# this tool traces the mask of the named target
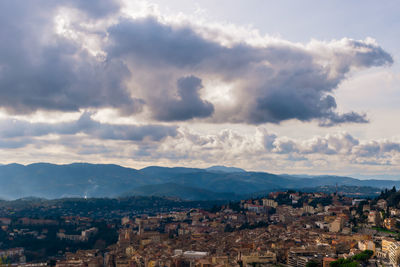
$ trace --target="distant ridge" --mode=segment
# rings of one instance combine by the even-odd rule
[[[208,171],[224,172],[228,173],[243,172],[247,172],[243,169],[234,167],[229,167],[219,165],[213,166],[212,166],[208,168],[204,169]]]
[[[226,192],[219,193],[208,190],[176,184],[177,183],[167,183],[163,184],[148,185],[142,186],[135,189],[122,195],[123,196],[148,196],[171,197],[176,197],[187,200],[239,200],[240,196],[234,193],[224,193]]]
[[[0,199],[14,199],[31,197],[51,199],[67,197],[118,197],[128,193],[152,195],[175,196],[184,199],[235,199],[239,196],[251,195],[258,192],[268,193],[272,191],[292,189],[298,190],[305,188],[324,186],[351,186],[355,188],[370,187],[379,189],[396,187],[400,188],[400,180],[360,180],[349,177],[333,176],[328,175],[303,177],[294,175],[278,175],[265,172],[250,172],[238,168],[219,166],[214,166],[206,169],[194,168],[173,167],[169,168],[165,167],[152,166],[137,170],[113,164],[100,164],[78,163],[59,165],[47,163],[37,163],[29,165],[11,164],[0,166]]]

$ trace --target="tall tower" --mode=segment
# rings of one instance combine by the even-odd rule
[[[142,235],[143,233],[143,223],[141,219],[139,222],[139,226],[138,235]]]

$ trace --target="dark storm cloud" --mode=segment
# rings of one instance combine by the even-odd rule
[[[243,119],[248,122],[256,124],[267,122],[279,123],[286,120],[295,119],[302,121],[318,120],[321,126],[331,126],[347,122],[362,123],[368,122],[366,115],[352,112],[342,114],[336,113],[337,103],[332,93],[343,80],[352,67],[364,67],[379,66],[392,63],[392,58],[378,46],[355,41],[349,41],[331,48],[334,54],[325,67],[318,63],[319,57],[311,51],[287,46],[280,46],[266,49],[265,58],[270,63],[271,72],[263,67],[256,67],[256,74],[247,86],[255,86],[239,94],[245,99],[246,92],[253,92],[254,98],[241,103],[245,105]],[[353,51],[354,47],[361,51]]]
[[[257,99],[256,104],[252,107],[250,109],[247,117],[249,122],[256,124],[267,122],[279,123],[283,121],[295,118],[301,121],[309,121],[313,119],[319,119],[321,126],[332,126],[338,124],[349,122],[360,123],[367,123],[366,115],[353,112],[342,114],[338,114],[335,110],[337,106],[335,98],[330,95],[324,95],[326,91],[320,91],[308,88],[301,88],[299,84],[290,84],[294,87],[283,87],[269,90],[266,95]]]
[[[177,127],[173,126],[151,125],[145,125],[141,126],[135,125],[125,125],[101,123],[92,119],[90,113],[84,113],[77,121],[58,123],[32,123],[20,120],[11,120],[9,119],[0,121],[0,140],[8,140],[12,138],[29,137],[38,137],[51,134],[62,135],[74,135],[79,133],[83,133],[94,138],[108,140],[117,140],[140,141],[146,140],[153,141],[159,141],[168,136],[172,136],[173,137],[177,135]]]
[[[168,66],[185,67],[189,68],[194,67],[211,55],[215,55],[223,49],[218,44],[205,40],[199,36],[191,29],[187,27],[177,29],[167,25],[162,25],[154,18],[132,20],[128,19],[122,20],[117,24],[108,29],[111,41],[107,50],[110,57],[130,56],[132,60],[140,64],[151,65],[163,64]]]
[[[125,113],[134,113],[141,110],[142,101],[132,98],[122,83],[129,74],[128,68],[120,61],[114,59],[103,63],[91,55],[77,43],[52,33],[54,27],[53,20],[57,7],[53,1],[0,1],[0,34],[1,38],[0,47],[0,105],[10,112],[15,113],[30,113],[40,109],[46,110],[76,111],[82,108],[95,107],[113,107],[118,108]],[[57,4],[67,3],[70,7],[75,3],[80,7],[90,11],[92,15],[103,16],[105,11],[98,6],[112,1],[101,1],[91,9],[85,1],[62,1]]]
[[[155,117],[159,120],[166,121],[172,121],[187,120],[198,117],[196,118],[209,117],[214,111],[214,107],[210,102],[202,100],[199,95],[199,90],[203,87],[200,79],[194,76],[182,77],[184,78],[179,79],[177,83],[179,99],[160,100],[159,105],[153,107],[153,112],[155,113]]]
[[[327,127],[348,122],[361,123],[365,123],[369,122],[366,116],[366,114],[359,114],[355,112],[351,112],[343,114],[338,114],[332,111],[331,112],[327,114],[327,116],[320,120],[320,126],[325,126]]]
[[[302,121],[316,120],[324,127],[348,122],[363,123],[368,121],[365,115],[352,111],[343,114],[337,113],[337,104],[333,94],[338,85],[348,76],[351,70],[392,64],[392,57],[372,40],[358,41],[347,39],[305,46],[282,41],[274,41],[258,47],[244,42],[236,42],[225,46],[209,36],[217,36],[218,32],[206,35],[208,28],[192,24],[163,22],[155,17],[136,19],[120,17],[118,2],[104,0],[98,1],[17,1],[5,0],[0,2],[0,105],[10,113],[30,113],[41,110],[76,111],[83,109],[115,108],[123,115],[130,115],[148,111],[153,118],[162,121],[183,121],[198,118],[217,123],[247,123],[251,124],[274,123],[295,119]],[[56,34],[54,20],[60,6],[82,11],[81,21],[89,24],[113,16],[113,25],[87,32],[85,27],[76,22],[69,25],[72,32],[77,31],[81,36],[75,39]],[[212,103],[204,98],[203,94],[207,88],[202,88],[206,80],[210,80],[234,84],[231,93],[232,103]],[[98,37],[100,49],[104,51],[104,60],[100,60],[85,48],[84,41],[86,35],[94,35]]]
[[[243,71],[251,64],[263,61],[265,58],[265,51],[243,44],[238,44],[230,48],[221,45],[213,40],[208,40],[197,33],[188,25],[179,26],[165,25],[156,20],[156,18],[149,17],[142,19],[123,19],[117,24],[112,26],[108,30],[110,41],[106,49],[110,58],[121,57],[128,57],[136,64],[150,66],[154,68],[161,65],[162,68],[171,67],[195,71],[201,69],[208,68],[209,72],[215,71],[219,74],[227,76],[239,74],[238,70]]]
[[[110,58],[126,58],[126,63],[137,68],[149,68],[149,72],[157,70],[166,76],[170,74],[171,80],[182,72],[193,72],[199,77],[217,76],[225,82],[239,81],[241,85],[232,92],[237,102],[234,108],[215,107],[214,122],[232,122],[258,124],[267,122],[278,123],[285,120],[296,119],[303,121],[318,120],[321,126],[330,126],[347,122],[362,123],[368,122],[366,115],[353,112],[341,114],[336,112],[337,105],[332,93],[343,80],[352,68],[363,68],[386,65],[393,62],[392,57],[375,43],[346,39],[328,44],[322,44],[315,51],[283,42],[265,47],[256,47],[241,43],[227,47],[202,36],[188,25],[173,26],[162,23],[153,18],[144,19],[124,19],[109,29],[110,41],[107,51]],[[169,107],[168,103],[162,104],[158,101],[152,101],[153,96],[149,95],[149,104],[159,120],[172,120],[168,115],[159,116],[159,107]],[[146,89],[155,88],[160,81],[156,75],[154,80],[148,81],[143,85]],[[174,91],[172,86],[165,86],[164,91]],[[193,117],[182,115],[181,120],[191,119]]]

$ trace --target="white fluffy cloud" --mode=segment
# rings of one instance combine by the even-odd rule
[[[24,162],[31,162],[30,154],[20,155],[19,151],[27,151],[50,158],[55,154],[61,155],[58,159],[62,162],[70,160],[75,161],[118,162],[126,165],[141,166],[152,164],[193,166],[204,167],[214,164],[234,165],[256,170],[266,170],[278,172],[308,172],[313,173],[328,172],[335,168],[343,170],[355,169],[362,173],[371,168],[379,168],[384,165],[387,171],[396,172],[400,163],[400,140],[361,140],[347,133],[339,133],[302,139],[295,139],[269,132],[263,127],[256,128],[246,133],[228,129],[212,134],[201,133],[186,127],[177,128],[172,126],[152,125],[143,126],[100,123],[91,119],[89,114],[83,114],[79,120],[66,123],[31,123],[24,121],[1,121],[0,142],[0,150],[10,151]],[[12,162],[17,159],[11,156],[6,159]]]

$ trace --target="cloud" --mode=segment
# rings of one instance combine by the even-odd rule
[[[266,158],[269,160],[273,159],[283,161],[300,160],[312,165],[319,160],[331,162],[352,162],[357,164],[362,161],[376,164],[381,164],[383,161],[385,165],[389,162],[394,164],[400,160],[400,142],[384,140],[362,141],[345,132],[314,137],[309,139],[297,140],[271,133],[263,128],[257,128],[254,134],[244,134],[231,130],[224,130],[216,134],[210,134],[202,135],[183,128],[178,129],[182,133],[175,138],[159,144],[157,148],[153,150],[152,156],[161,153],[166,158],[171,157],[193,159],[200,158],[207,162],[219,162],[224,161],[228,162],[245,161],[250,165],[263,162]]]
[[[370,117],[363,111],[382,106],[383,101],[372,102],[363,100],[362,110],[355,110],[347,103],[348,109],[343,109],[343,99],[359,99],[359,95],[383,83],[361,83],[358,90],[342,87],[343,82],[365,69],[388,66],[394,62],[392,56],[373,39],[357,40],[349,38],[327,41],[314,40],[301,44],[269,36],[261,36],[255,28],[211,22],[184,15],[169,15],[128,8],[119,0],[80,1],[76,0],[40,0],[34,1],[6,0],[0,2],[0,108],[6,119],[0,119],[0,157],[9,161],[68,161],[115,162],[123,164],[207,166],[214,163],[280,172],[288,170],[304,173],[322,170],[335,171],[354,169],[364,173],[368,170],[400,170],[400,141],[393,139],[362,140],[346,132],[303,138],[295,138],[268,131],[263,127],[272,127],[286,132],[294,127],[292,122],[278,128],[264,123],[278,124],[291,120],[316,123],[324,128],[347,123],[368,123]],[[71,112],[83,114],[77,120],[63,121]],[[45,121],[51,117],[54,123],[34,123],[36,118]],[[329,133],[330,129],[320,129],[321,132]],[[370,77],[370,71],[360,74]],[[59,118],[54,118],[54,114],[64,114]],[[134,121],[139,124],[125,123]]]
[[[199,90],[203,87],[200,79],[194,76],[187,76],[179,79],[177,83],[178,88],[178,92],[179,99],[172,99],[168,101],[164,99],[160,99],[159,105],[155,106],[153,110],[156,119],[163,121],[177,121],[188,120],[194,118],[198,118],[209,117],[214,111],[214,107],[210,102],[202,100],[199,95]]]
[[[359,146],[355,148],[355,154],[360,157],[381,157],[387,155],[391,156],[391,153],[400,153],[400,143],[390,141],[386,140],[384,140],[380,142],[376,141],[370,141]]]
[[[359,168],[360,173],[367,171],[364,166],[391,166],[392,170],[397,170],[400,163],[400,142],[383,140],[374,140],[373,145],[374,149],[370,149],[365,153],[371,146],[370,141],[360,140],[345,132],[314,137],[307,139],[294,139],[272,133],[263,128],[257,128],[255,132],[243,134],[233,130],[223,130],[214,134],[200,134],[184,128],[179,128],[180,134],[174,138],[168,138],[163,142],[153,146],[146,146],[142,159],[148,161],[155,160],[169,161],[175,165],[184,164],[193,164],[198,165],[217,164],[244,166],[248,168],[268,170],[282,173],[282,169],[311,172],[318,170],[346,170]],[[138,151],[142,151],[139,147]]]
[[[33,140],[30,138],[13,138],[12,140],[8,139],[0,139],[0,148],[5,150],[8,149],[15,149],[23,147],[25,147],[31,143],[33,143]]]
[[[91,16],[96,18],[103,17],[118,13],[121,7],[119,2],[112,0],[88,0],[84,1],[76,0],[64,0],[58,4],[62,3],[62,5],[69,6],[76,8],[83,11],[87,14]]]
[[[227,46],[220,43],[215,39],[207,39],[202,33],[208,29],[191,24],[169,24],[152,17],[151,18],[125,19],[109,28],[110,42],[106,50],[109,58],[124,58],[124,62],[133,69],[143,69],[148,73],[152,73],[154,78],[139,82],[139,87],[151,92],[146,94],[147,102],[153,110],[160,106],[157,95],[169,96],[175,94],[172,84],[184,73],[190,73],[204,80],[217,80],[223,83],[236,83],[231,92],[234,103],[226,103],[226,105],[216,105],[214,113],[209,112],[208,116],[215,115],[208,121],[259,124],[268,122],[275,123],[293,119],[303,121],[318,120],[321,126],[331,126],[347,122],[362,123],[368,122],[366,115],[352,111],[342,114],[336,113],[337,103],[332,93],[352,70],[376,66],[391,65],[393,58],[372,40],[358,41],[345,38],[341,40],[328,43],[313,41],[307,45],[299,45],[284,41],[265,41],[263,46],[257,46],[244,42],[232,43]],[[164,117],[155,115],[155,119],[170,120],[168,116]],[[184,120],[194,118],[190,116],[180,118]],[[164,86],[160,89],[160,81]]]
[[[299,157],[303,159],[310,156],[309,161],[311,162],[316,159],[316,156],[326,159],[326,156],[337,157],[348,162],[352,162],[357,164],[370,165],[383,165],[398,164],[400,157],[400,142],[385,140],[376,140],[362,141],[347,133],[329,134],[325,136],[319,136],[304,140],[296,140],[285,137],[279,137],[274,134],[270,134],[265,131],[264,136],[269,141],[265,143],[265,149],[271,153],[286,155],[290,158],[294,158]]]
[[[58,6],[52,1],[39,1],[35,2],[13,1],[6,0],[0,2],[0,36],[2,40],[0,44],[0,106],[12,113],[24,114],[42,110],[76,111],[86,108],[114,107],[125,113],[131,114],[141,111],[143,102],[131,96],[124,84],[124,79],[130,74],[127,68],[121,61],[115,60],[101,61],[86,50],[83,44],[62,36],[55,33],[55,17],[62,5],[80,7],[96,17],[106,15],[100,6],[106,8],[111,1],[100,1],[92,8],[88,8],[87,3],[83,4],[79,1],[59,1]]]
[[[75,135],[82,133],[93,138],[104,140],[124,140],[136,142],[145,141],[160,141],[168,136],[176,137],[177,133],[177,126],[147,125],[131,125],[111,124],[103,123],[93,120],[90,113],[83,113],[81,117],[78,120],[70,122],[52,123],[31,123],[27,121],[7,119],[0,122],[0,136],[1,140],[5,140],[26,137],[30,139],[33,137],[39,137],[52,134],[57,135]]]
[[[393,62],[393,58],[372,39],[356,40],[345,38],[328,42],[313,41],[304,45],[257,35],[257,41],[236,36],[234,31],[222,27],[214,28],[206,23],[201,24],[176,17],[172,19],[157,14],[134,18],[122,13],[120,3],[115,1],[55,1],[40,0],[40,4],[17,1],[1,1],[0,6],[0,85],[0,106],[10,113],[27,114],[42,110],[75,111],[90,109],[113,108],[125,116],[134,116],[161,121],[182,121],[200,119],[214,123],[243,123],[247,124],[280,123],[287,120],[316,121],[322,126],[331,126],[343,123],[368,123],[367,115],[354,111],[338,113],[334,92],[342,81],[358,69],[389,65]],[[226,102],[207,99],[207,93],[218,89],[209,87],[213,82],[231,86]]]
[[[351,154],[353,148],[359,145],[359,140],[347,133],[340,133],[338,134],[330,134],[324,137],[315,137],[311,139],[307,140],[301,142],[284,138],[280,138],[273,141],[271,151],[278,153],[285,154],[295,153],[302,154],[320,154],[324,155],[347,154]]]
[[[325,135],[302,139],[296,139],[272,133],[261,127],[244,132],[227,129],[212,133],[201,133],[185,127],[180,127],[149,125],[142,126],[134,125],[100,123],[91,119],[90,114],[84,113],[79,120],[62,123],[31,123],[19,120],[13,122],[4,120],[0,123],[0,155],[7,152],[10,156],[7,160],[11,162],[16,160],[12,157],[19,157],[18,161],[32,162],[32,156],[35,162],[40,159],[45,160],[59,154],[58,162],[85,161],[127,164],[131,166],[144,166],[154,164],[169,166],[192,166],[203,167],[214,164],[233,165],[258,170],[264,170],[272,172],[281,172],[314,173],[335,171],[345,173],[351,170],[361,173],[367,173],[373,168],[378,171],[381,166],[385,166],[387,172],[398,172],[400,164],[400,142],[395,140],[361,140],[345,132]]]

